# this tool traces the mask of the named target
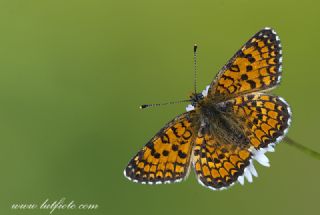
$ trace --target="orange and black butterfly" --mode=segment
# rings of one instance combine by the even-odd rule
[[[268,93],[280,83],[282,66],[282,53],[280,41],[275,31],[269,28],[265,28],[253,36],[227,63],[219,72],[211,84],[201,93],[194,93],[190,99],[191,104],[187,108],[187,112],[178,116],[162,128],[130,161],[124,172],[125,176],[130,180],[144,184],[156,184],[178,182],[187,178],[191,165],[194,169],[199,183],[211,189],[216,190],[227,188],[238,181],[244,185],[244,177],[252,183],[252,176],[258,176],[253,164],[254,159],[264,166],[269,166],[269,161],[264,152],[274,151],[274,145],[282,140],[289,128],[291,120],[291,113],[289,105],[283,98]]]

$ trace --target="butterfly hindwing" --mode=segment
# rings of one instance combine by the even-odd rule
[[[209,90],[209,96],[221,97],[221,100],[249,92],[269,90],[279,84],[281,77],[282,57],[282,53],[280,41],[275,31],[269,28],[265,28],[254,35],[231,59],[220,71],[215,79],[211,84]]]
[[[239,177],[243,175],[246,167],[250,165],[252,153],[248,150],[249,146],[241,146],[231,142],[227,144],[222,144],[216,136],[209,132],[205,134],[198,134],[198,135],[195,141],[195,145],[193,153],[193,166],[195,170],[199,183],[206,187],[214,190],[227,188],[232,185],[237,181]]]
[[[237,119],[239,124],[242,124],[244,128],[252,146],[257,149],[268,147],[269,144],[273,144],[279,142],[284,136],[287,132],[290,125],[291,119],[291,111],[289,106],[284,99],[280,97],[263,93],[253,93],[237,97],[228,101],[220,103],[222,110],[230,113]]]
[[[126,177],[136,182],[152,184],[176,182],[180,181],[188,175],[190,160],[190,156],[192,148],[193,132],[191,128],[191,122],[189,114],[188,112],[177,117],[157,133],[133,158],[129,163],[124,172]]]

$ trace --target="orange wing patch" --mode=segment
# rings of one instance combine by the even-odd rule
[[[223,99],[232,97],[249,92],[266,90],[276,86],[280,82],[281,74],[282,57],[280,41],[279,38],[273,30],[269,29],[263,29],[252,37],[234,56],[221,70],[218,74],[216,78],[212,83],[209,90],[209,95]]]
[[[285,100],[277,96],[269,95],[261,93],[253,93],[242,96],[237,97],[222,104],[224,111],[230,111],[239,119],[239,123],[243,124],[251,144],[253,146],[257,149],[266,147],[270,144],[279,142],[286,133],[290,124],[291,118],[291,112],[289,107]]]
[[[202,136],[199,134],[195,141],[195,144],[193,154],[193,164],[199,183],[214,190],[218,189],[222,189],[230,186],[237,181],[238,177],[243,175],[246,167],[250,165],[251,154],[248,150],[249,146],[240,146],[233,143],[227,144],[221,144],[213,135],[207,134]]]
[[[176,182],[181,180],[186,177],[189,169],[191,149],[192,149],[193,130],[191,128],[191,122],[189,117],[189,113],[185,113],[173,120],[167,125],[153,138],[137,154],[129,163],[124,172],[125,176],[131,180],[141,183],[147,183],[151,184],[156,183]]]

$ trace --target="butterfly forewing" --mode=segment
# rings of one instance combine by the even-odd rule
[[[169,123],[154,136],[133,158],[129,163],[124,172],[125,176],[131,180],[141,183],[146,183],[150,184],[157,183],[167,183],[180,181],[185,178],[189,170],[190,158],[192,148],[194,133],[191,127],[190,113],[186,113],[179,116]]]
[[[218,74],[216,78],[211,84],[209,90],[209,96],[219,98],[222,100],[246,93],[250,92],[267,90],[272,88],[279,84],[281,76],[282,58],[281,44],[279,38],[273,29],[265,28],[254,35],[230,60],[221,70]]]

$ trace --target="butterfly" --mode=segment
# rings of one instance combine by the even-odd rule
[[[272,28],[263,28],[244,44],[218,73],[210,85],[201,93],[193,93],[190,99],[191,104],[187,106],[187,112],[181,114],[164,126],[130,161],[124,171],[124,175],[131,181],[146,184],[157,184],[179,182],[188,177],[191,167],[195,170],[195,174],[199,183],[204,186],[213,190],[225,189],[238,182],[243,185],[245,177],[248,182],[252,182],[254,176],[258,176],[253,164],[253,159],[265,166],[270,166],[269,161],[265,154],[267,152],[273,152],[275,144],[280,142],[287,133],[291,122],[291,111],[289,105],[284,99],[268,92],[279,85],[282,73],[282,50],[279,37]]]

